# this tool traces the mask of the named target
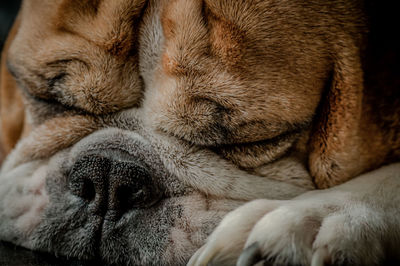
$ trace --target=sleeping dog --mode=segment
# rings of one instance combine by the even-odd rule
[[[108,264],[147,265],[251,265],[261,262],[277,265],[324,265],[328,264],[377,265],[388,259],[399,259],[400,225],[400,163],[400,122],[399,83],[394,69],[399,60],[394,45],[386,45],[385,50],[375,48],[382,40],[374,23],[375,3],[352,0],[343,1],[243,0],[25,0],[8,39],[2,58],[1,81],[1,152],[4,159],[0,176],[0,239],[35,250],[87,260],[99,259]]]

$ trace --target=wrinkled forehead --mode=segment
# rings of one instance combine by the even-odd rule
[[[136,33],[136,29],[135,24],[139,19],[146,2],[145,0],[115,0],[111,1],[95,0],[43,0],[25,0],[22,5],[21,11],[22,23],[22,27],[29,30],[38,37],[42,35],[50,35],[56,33],[70,33],[91,41],[91,42],[112,47],[118,45],[122,46],[127,41],[131,41],[129,36]]]

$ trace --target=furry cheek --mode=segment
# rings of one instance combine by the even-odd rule
[[[24,239],[30,235],[40,222],[43,213],[49,201],[48,195],[45,189],[45,184],[47,168],[46,164],[42,164],[42,162],[36,161],[24,164],[14,169],[1,177],[2,185],[0,191],[1,198],[0,213],[0,232],[3,239],[13,239],[15,234],[25,236],[20,241],[21,245],[29,247],[29,244]]]

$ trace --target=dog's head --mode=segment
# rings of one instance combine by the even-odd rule
[[[362,102],[362,74],[359,56],[365,27],[361,6],[348,2],[327,3],[292,1],[208,1],[186,0],[162,1],[70,1],[49,1],[25,0],[3,54],[2,85],[2,143],[5,154],[18,142],[17,146],[5,161],[0,179],[0,237],[31,248],[65,255],[91,259],[98,256],[111,263],[150,264],[182,264],[202,243],[224,214],[245,201],[262,197],[277,198],[290,198],[314,187],[312,179],[322,187],[345,180],[362,171],[371,160],[367,155],[352,161],[360,153],[359,122]]]

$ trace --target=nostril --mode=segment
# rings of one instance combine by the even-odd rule
[[[110,173],[110,191],[109,208],[117,211],[121,213],[124,213],[133,208],[147,208],[154,204],[160,197],[159,190],[152,180],[152,177],[146,167],[130,162],[118,162],[114,164]]]
[[[143,189],[134,188],[127,186],[122,186],[117,188],[116,193],[119,203],[122,214],[123,213],[129,210],[130,208],[135,207],[136,204],[137,206],[137,200],[140,199],[140,195],[144,196]]]
[[[88,201],[92,201],[95,197],[96,192],[95,191],[95,186],[93,182],[89,179],[85,177],[77,176],[76,175],[70,177],[69,188],[72,194],[73,194],[79,197]]]
[[[68,176],[70,192],[74,195],[87,202],[87,210],[91,213],[97,215],[105,215],[107,212],[107,219],[117,220],[124,214],[133,209],[143,208],[147,208],[155,204],[162,197],[156,181],[153,177],[150,171],[150,167],[139,161],[127,161],[115,160],[96,154],[91,154],[79,158],[74,164]]]
[[[76,161],[69,175],[69,188],[71,193],[83,199],[88,201],[92,201],[96,199],[96,193],[100,201],[105,197],[107,192],[107,182],[106,177],[108,174],[110,166],[110,163],[108,159],[97,155],[89,155],[81,158]]]
[[[86,178],[83,182],[83,184],[82,189],[80,193],[82,198],[88,201],[91,201],[95,199],[95,197],[96,193],[94,184],[91,180],[87,179]]]
[[[117,188],[116,193],[119,203],[120,209],[124,212],[132,208],[148,207],[151,203],[151,191],[146,187],[141,184],[137,184],[132,186],[127,186],[123,185],[123,186]]]

